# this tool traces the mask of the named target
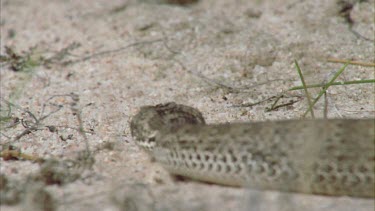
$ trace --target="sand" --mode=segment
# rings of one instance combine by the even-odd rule
[[[29,155],[51,161],[48,165],[25,159],[9,160],[3,157],[0,161],[0,189],[2,197],[1,210],[223,210],[374,210],[374,200],[368,199],[292,194],[225,187],[186,180],[177,181],[136,146],[130,134],[129,121],[141,106],[173,101],[196,107],[201,110],[208,123],[292,119],[300,119],[308,107],[304,90],[286,91],[292,87],[302,85],[293,61],[297,61],[308,84],[327,83],[344,64],[328,62],[329,58],[374,63],[375,0],[362,1],[304,0],[251,1],[201,0],[191,4],[187,1],[154,1],[94,0],[90,1],[36,0],[32,1],[1,0],[1,55],[5,56],[1,66],[1,130],[1,150],[14,149]],[[322,119],[325,109],[329,118],[374,118],[374,83],[330,87],[326,95],[314,106],[315,116]],[[374,67],[349,65],[336,81],[354,81],[374,78]],[[278,103],[281,107],[269,110],[281,93],[285,94]],[[311,96],[315,98],[321,89],[309,89]],[[90,154],[85,154],[88,146]]]

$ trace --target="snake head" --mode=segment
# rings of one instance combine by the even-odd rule
[[[163,133],[170,131],[174,131],[181,127],[185,125],[200,124],[205,124],[205,121],[202,115],[197,109],[187,106],[170,102],[171,103],[160,104],[153,106],[147,106],[141,107],[139,112],[132,118],[130,125],[131,133],[136,142],[139,146],[147,151],[152,150],[157,143],[157,138],[158,134]]]

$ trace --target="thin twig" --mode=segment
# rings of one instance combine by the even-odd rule
[[[38,119],[39,122],[42,121],[50,116],[55,113],[56,113],[62,109],[64,107],[61,105],[59,106],[58,107],[58,108],[41,117]]]
[[[369,42],[373,43],[374,41],[374,40],[369,38],[365,36],[364,36],[355,30],[353,28],[353,24],[351,24],[349,25],[349,29],[356,37],[357,35],[357,37]]]
[[[250,89],[256,87],[267,84],[271,82],[277,81],[281,81],[284,79],[275,79],[251,85],[252,86],[237,87],[229,86],[217,81],[218,80],[211,79],[198,72],[193,72],[195,71],[190,70],[179,60],[175,58],[175,55],[179,55],[183,52],[172,49],[167,43],[167,38],[166,34],[162,31],[164,38],[163,43],[164,47],[173,55],[169,59],[174,61],[182,67],[182,69],[190,74],[194,75],[198,77],[207,83],[218,88],[222,88],[225,92],[230,93],[236,93],[245,92],[244,90]]]
[[[87,153],[89,150],[88,137],[87,139],[86,133],[84,133],[83,123],[81,115],[82,109],[81,111],[78,107],[79,97],[77,94],[73,93],[71,93],[70,96],[71,97],[73,101],[71,104],[71,109],[74,115],[75,114],[77,117],[79,131],[78,129],[79,134],[84,138],[86,148]]]
[[[36,162],[43,162],[44,160],[44,159],[37,156],[32,155],[24,153],[23,153],[19,150],[4,150],[0,152],[0,157],[1,157],[5,160],[17,159],[28,160]]]
[[[266,112],[271,112],[269,111],[277,110],[279,108],[288,106],[292,105],[297,102],[299,101],[297,100],[291,100],[290,102],[282,104],[276,106],[274,105],[270,108],[266,108]]]
[[[365,79],[363,80],[349,81],[339,82],[335,82],[331,84],[331,86],[344,85],[358,84],[371,83],[375,83],[375,79]],[[322,88],[327,85],[323,84],[314,84],[312,85],[306,85],[306,88],[318,88],[320,87]],[[291,88],[290,87],[289,91],[305,89],[304,88],[303,86],[296,86]]]
[[[12,138],[6,135],[1,131],[0,132],[1,136],[3,136],[7,138],[7,139],[11,139]]]
[[[103,51],[86,56],[76,60],[66,62],[65,65],[68,65],[80,62],[83,62],[97,57],[104,56],[120,52],[127,49],[131,47],[137,46],[139,45],[150,44],[163,41],[165,39],[154,39],[156,40],[144,41],[143,41],[132,43],[120,48],[112,50],[109,50]]]
[[[329,95],[327,95],[328,101],[329,102],[332,104],[331,107],[332,108],[333,108],[336,113],[337,114],[339,118],[343,118],[343,115],[342,115],[337,107],[337,106],[334,102]]]
[[[73,127],[61,125],[49,125],[50,127],[63,128],[75,130],[79,132],[80,130],[81,129]],[[82,132],[89,134],[95,134],[95,132],[91,131],[83,130]]]
[[[233,105],[230,107],[250,107],[261,104],[262,103],[266,102],[278,97],[279,96],[274,96],[264,99],[261,100],[254,103],[248,103],[237,105]]]
[[[39,130],[43,130],[42,126],[44,126],[41,124],[43,120],[56,113],[62,109],[62,106],[60,106],[56,109],[47,114],[42,116],[38,118],[30,111],[22,108],[21,107],[10,102],[4,99],[0,99],[3,101],[9,105],[10,105],[26,113],[34,120],[33,122],[29,122],[22,119],[21,118],[21,123],[25,128],[26,129],[19,134],[13,139],[13,142],[18,140],[22,138],[24,136],[31,133],[31,132]]]
[[[40,128],[34,126],[32,127],[26,128],[25,130],[16,136],[13,140],[13,142],[14,142],[20,139],[24,136],[31,133],[31,132],[36,131]]]
[[[349,60],[333,58],[328,58],[327,61],[333,63],[344,63],[342,64],[348,63],[348,64],[361,66],[368,67],[375,67],[375,63],[370,63],[358,61]]]
[[[83,154],[79,155],[79,157],[78,159],[82,162],[83,166],[82,170],[86,169],[87,168],[92,168],[92,167],[94,160],[91,152],[89,146],[89,142],[86,134],[84,131],[82,116],[81,115],[82,111],[83,110],[78,108],[79,99],[79,95],[75,94],[76,93],[71,93],[70,97],[71,97],[73,101],[71,104],[71,109],[74,115],[75,114],[76,115],[79,129],[78,131],[81,136],[83,137],[85,144],[85,149],[83,152]]]
[[[205,81],[210,84],[223,89],[228,92],[234,92],[234,89],[231,87],[223,84],[212,79],[207,78],[207,77],[200,73],[194,72],[186,68],[186,66],[180,61],[178,59],[172,58],[173,62],[174,61],[182,67],[182,69],[189,73],[190,73],[197,76]]]

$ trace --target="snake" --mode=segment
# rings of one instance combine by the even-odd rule
[[[297,119],[270,121],[206,124],[202,113],[197,109],[186,105],[171,102],[167,103],[140,107],[138,113],[131,118],[130,125],[131,134],[137,145],[149,154],[152,159],[163,166],[166,170],[172,174],[211,184],[250,188],[260,190],[268,190],[332,196],[344,196],[366,198],[375,198],[375,137],[375,119],[371,118],[357,119]]]

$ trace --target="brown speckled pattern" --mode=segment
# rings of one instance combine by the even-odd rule
[[[374,119],[296,120],[269,122],[242,123],[211,125],[206,125],[200,112],[193,108],[173,103],[143,107],[139,113],[132,119],[131,126],[132,135],[140,146],[147,150],[152,157],[172,173],[204,181],[226,185],[237,186],[244,186],[252,188],[337,196],[346,195],[356,197],[374,197],[374,174],[375,170],[374,157]]]

